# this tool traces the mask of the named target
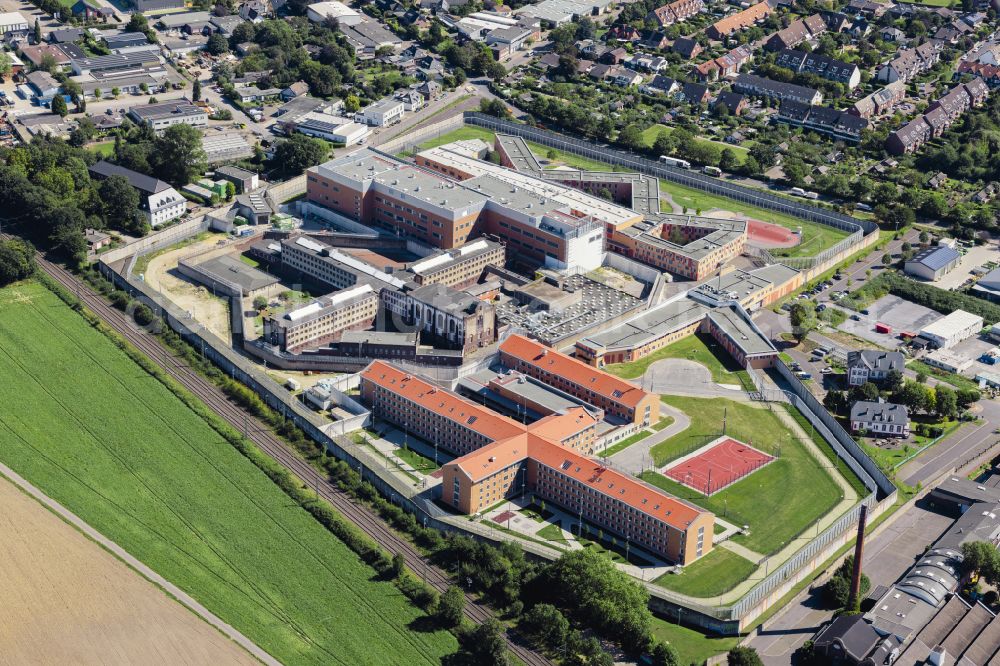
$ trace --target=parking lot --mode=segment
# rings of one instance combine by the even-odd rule
[[[1000,262],[1000,251],[995,243],[990,242],[981,246],[974,246],[966,251],[957,267],[934,283],[940,289],[953,290],[960,287],[967,281],[974,277],[972,270],[981,267],[988,262]]]
[[[904,342],[897,337],[903,331],[917,332],[943,316],[938,312],[895,296],[887,295],[872,303],[867,309],[868,315],[845,310],[849,317],[839,328],[843,331],[871,341],[884,348],[894,349]],[[875,329],[876,323],[884,323],[891,327],[891,333],[878,333]],[[850,317],[856,315],[860,318],[856,321]]]

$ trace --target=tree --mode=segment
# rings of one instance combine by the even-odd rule
[[[464,651],[468,653],[468,664],[479,666],[508,666],[509,662],[503,625],[495,618],[491,618],[478,626],[467,635],[462,642]]]
[[[636,124],[630,124],[621,130],[617,139],[617,143],[630,150],[640,151],[646,148],[641,129]]]
[[[461,623],[465,604],[465,596],[461,589],[451,584],[447,589],[440,597],[435,611],[435,615],[438,621],[443,627],[448,628],[456,627]]]
[[[228,39],[220,33],[213,33],[208,39],[205,48],[209,54],[217,56],[228,53],[229,49]]]
[[[7,53],[0,51],[0,81],[1,81],[12,72],[12,61],[10,57]]]
[[[175,185],[182,186],[190,182],[197,175],[203,173],[206,167],[206,156],[202,146],[202,134],[195,128],[185,123],[169,126],[154,142],[154,149],[150,156],[154,172],[161,178]]]
[[[277,144],[272,164],[276,167],[285,175],[297,175],[301,173],[307,168],[315,165],[324,160],[329,152],[329,148],[325,142],[300,134],[295,134],[291,138],[282,141]]]
[[[670,644],[663,642],[658,642],[653,647],[651,651],[652,662],[652,666],[679,666],[680,662],[680,658],[676,650]]]
[[[722,150],[720,155],[719,168],[723,171],[729,173],[737,171],[740,165],[739,161],[735,153],[732,149],[727,147]]]
[[[757,652],[754,648],[747,646],[736,646],[727,653],[727,663],[731,666],[764,666]]]
[[[847,557],[824,587],[823,591],[826,599],[830,606],[838,609],[846,607],[849,601],[851,582],[853,575],[854,559],[852,555]],[[862,574],[861,583],[860,598],[864,597],[870,588],[870,581],[866,575]]]
[[[929,236],[927,232],[925,231],[921,231],[919,235],[919,241],[921,244],[925,244],[929,241]]]
[[[252,304],[255,311],[260,312],[267,308],[268,302],[267,298],[262,295],[259,295],[253,298]]]
[[[20,239],[12,238],[13,239],[0,241],[0,286],[5,286],[11,283],[31,276],[35,269],[35,249],[29,242]]]
[[[982,576],[989,584],[995,584],[1000,581],[1000,554],[992,543],[985,541],[971,541],[962,544],[961,549],[963,559],[961,565],[966,574]]]
[[[226,181],[225,186],[225,197],[227,201],[232,200],[236,193],[236,189],[235,184],[229,181]]]
[[[935,389],[935,410],[937,414],[943,418],[950,419],[955,417],[958,412],[958,404],[956,392],[950,388],[939,384]]]
[[[65,100],[59,93],[51,101],[51,112],[64,118],[68,113],[68,108]]]
[[[105,216],[110,225],[130,233],[144,233],[146,220],[139,210],[140,200],[138,193],[130,184],[126,177],[119,175],[113,175],[101,182],[98,189]]]
[[[670,156],[676,148],[676,144],[670,132],[664,129],[659,132],[654,141],[653,148],[653,152],[659,156]]]
[[[818,319],[816,315],[815,306],[811,301],[801,301],[794,304],[791,309],[790,314],[790,322],[793,328],[793,334],[800,342],[806,338],[808,334],[818,327]]]
[[[888,253],[884,253],[881,258],[881,262],[883,266],[887,266],[891,263],[892,259],[892,255]]]
[[[357,95],[353,94],[348,94],[344,100],[345,110],[350,113],[357,112],[360,108],[360,101]]]
[[[874,401],[878,399],[879,395],[879,391],[877,386],[871,382],[865,382],[864,384],[855,387],[851,389],[851,398],[856,401]]]
[[[905,379],[903,373],[899,370],[890,370],[887,374],[884,383],[884,387],[890,392],[895,393],[903,387]]]
[[[831,390],[824,396],[823,403],[824,405],[831,413],[838,414],[846,409],[848,402],[845,392],[837,390]]]
[[[36,17],[33,28],[33,35],[35,44],[41,44],[42,40],[42,33],[40,23],[38,18]]]
[[[133,318],[138,325],[142,326],[147,326],[154,321],[155,316],[152,310],[144,304],[139,304],[133,312]]]
[[[399,578],[405,573],[405,558],[402,553],[396,553],[392,559],[392,566],[391,568],[394,578]]]
[[[762,171],[769,169],[776,163],[776,155],[773,147],[757,141],[751,148],[749,152],[749,156],[754,158]]]
[[[916,382],[922,384],[926,383],[928,378],[926,373],[922,371],[918,371],[916,377]]]
[[[522,618],[520,626],[525,633],[533,638],[535,642],[549,649],[553,649],[562,646],[566,639],[570,628],[568,621],[556,607],[550,604],[540,603],[531,608]]]
[[[192,93],[192,101],[200,101],[201,97],[201,84],[199,79],[195,79],[193,86]]]

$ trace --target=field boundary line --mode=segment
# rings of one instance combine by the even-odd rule
[[[211,626],[240,646],[259,661],[270,666],[281,666],[281,663],[236,629],[210,611],[188,594],[141,562],[116,543],[103,535],[88,523],[39,489],[0,461],[0,474],[28,495],[134,570],[143,578],[157,587]]]

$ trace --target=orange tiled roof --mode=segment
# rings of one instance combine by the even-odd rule
[[[374,361],[361,373],[363,377],[431,411],[442,415],[493,440],[505,439],[524,432],[526,427],[485,407],[479,405],[382,361]]]
[[[530,439],[539,439],[534,435],[524,433],[516,436],[489,444],[454,460],[449,464],[457,466],[474,482],[480,481],[527,457],[529,453],[528,443]]]
[[[633,408],[648,394],[628,382],[520,335],[512,335],[501,344],[500,350],[530,364],[585,387],[609,399]]]
[[[769,3],[765,0],[754,5],[742,11],[722,19],[715,23],[712,27],[721,34],[726,35],[736,31],[741,30],[758,21],[766,17],[772,12]]]
[[[614,498],[641,512],[661,520],[678,529],[685,530],[696,517],[707,512],[671,496],[628,475],[606,467],[600,462],[542,438],[532,438],[529,434],[529,454],[531,458],[603,494]]]
[[[556,442],[560,442],[579,433],[596,424],[599,419],[583,407],[572,407],[561,413],[552,414],[535,422],[529,426],[529,432]]]

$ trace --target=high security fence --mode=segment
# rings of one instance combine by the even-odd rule
[[[629,168],[638,172],[757,207],[782,213],[835,228],[849,233],[848,237],[813,257],[777,258],[766,253],[765,259],[772,263],[781,263],[800,270],[808,270],[834,258],[860,242],[863,237],[878,230],[874,222],[862,220],[817,206],[795,201],[770,193],[727,182],[698,172],[667,165],[604,145],[600,145],[561,134],[475,112],[464,112],[464,122],[497,132],[514,135],[535,143],[610,164]]]

